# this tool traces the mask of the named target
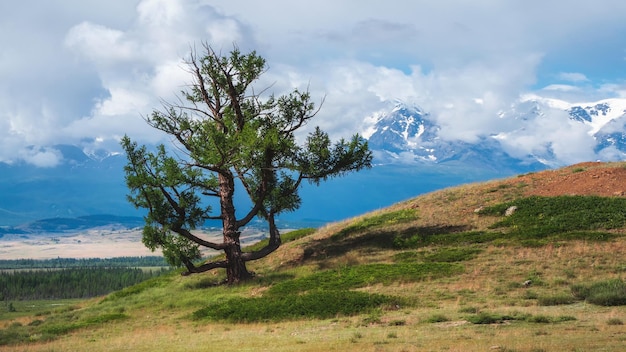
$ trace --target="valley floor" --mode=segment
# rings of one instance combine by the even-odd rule
[[[0,238],[0,259],[39,259],[64,258],[99,258],[149,256],[154,254],[141,243],[141,230],[123,230],[119,231],[103,230],[90,230],[82,232],[64,234],[6,235]]]

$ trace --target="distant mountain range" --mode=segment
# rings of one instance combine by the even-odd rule
[[[567,113],[571,122],[586,130],[594,144],[593,150],[597,160],[607,161],[622,160],[626,157],[626,99],[609,99],[591,103],[568,103],[560,100],[543,98],[536,96],[527,96],[512,106],[510,110],[500,112],[500,118],[515,121],[509,125],[519,126],[517,130],[504,131],[481,136],[477,142],[470,143],[461,141],[447,140],[441,136],[442,128],[431,114],[414,105],[396,102],[394,107],[388,111],[380,112],[370,117],[376,124],[366,133],[371,149],[376,151],[377,161],[383,163],[404,163],[443,164],[453,161],[460,161],[476,167],[483,167],[516,172],[523,172],[553,167],[564,166],[564,162],[548,147],[545,152],[513,156],[507,150],[511,151],[510,142],[523,133],[528,133],[526,130],[557,111]]]
[[[500,118],[513,120],[518,129],[482,136],[474,143],[446,140],[441,136],[442,128],[435,117],[416,106],[397,102],[388,110],[368,117],[376,121],[366,135],[375,154],[375,168],[323,183],[318,187],[306,184],[301,193],[303,204],[297,211],[280,216],[281,227],[321,226],[326,223],[352,217],[424,193],[447,187],[541,170],[562,165],[557,155],[547,148],[546,152],[512,156],[506,143],[530,125],[556,111],[567,113],[570,123],[585,129],[593,142],[593,151],[602,161],[621,160],[626,156],[626,100],[613,99],[583,104],[572,104],[557,100],[532,96],[521,100],[508,111],[502,111]],[[143,213],[130,205],[126,200],[127,191],[124,180],[123,167],[126,163],[125,155],[104,152],[86,153],[77,146],[57,145],[55,149],[63,155],[63,163],[53,168],[39,168],[25,163],[7,164],[0,163],[0,235],[9,232],[13,233],[62,232],[109,225],[131,227],[141,226]],[[242,193],[239,204],[247,204]]]

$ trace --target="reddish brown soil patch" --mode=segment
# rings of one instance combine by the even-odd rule
[[[507,181],[514,184],[526,184],[532,186],[527,188],[525,195],[556,196],[561,195],[586,195],[609,196],[626,196],[626,163],[612,163],[588,162],[574,165],[556,170],[551,170],[527,174]]]

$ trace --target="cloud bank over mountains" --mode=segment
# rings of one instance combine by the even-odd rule
[[[507,139],[507,152],[515,156],[549,147],[563,162],[575,162],[597,157],[587,128],[582,124],[573,124],[566,112],[557,108],[543,111],[544,116],[531,124],[504,117],[530,94],[545,98],[557,98],[571,103],[596,101],[611,98],[626,98],[626,48],[624,44],[626,3],[619,0],[599,0],[591,3],[560,0],[518,2],[454,1],[438,4],[428,1],[407,2],[398,0],[376,2],[323,0],[309,5],[291,1],[162,0],[77,2],[70,0],[47,2],[29,0],[0,5],[0,76],[0,163],[24,162],[45,168],[60,164],[62,156],[52,145],[77,144],[89,151],[103,149],[117,152],[119,138],[125,134],[148,144],[169,140],[148,127],[141,117],[160,107],[162,100],[172,101],[189,80],[182,59],[205,40],[218,50],[229,51],[235,42],[243,51],[256,50],[268,60],[269,70],[257,87],[271,87],[278,95],[294,88],[307,89],[325,105],[312,125],[319,125],[336,138],[370,130],[375,122],[366,118],[397,99],[421,106],[441,127],[439,138],[472,143],[493,134],[504,138],[514,130],[516,139]]]

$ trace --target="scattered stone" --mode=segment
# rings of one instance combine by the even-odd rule
[[[517,206],[512,206],[508,208],[507,208],[505,212],[505,216],[508,216],[506,217],[513,215],[518,208]]]

